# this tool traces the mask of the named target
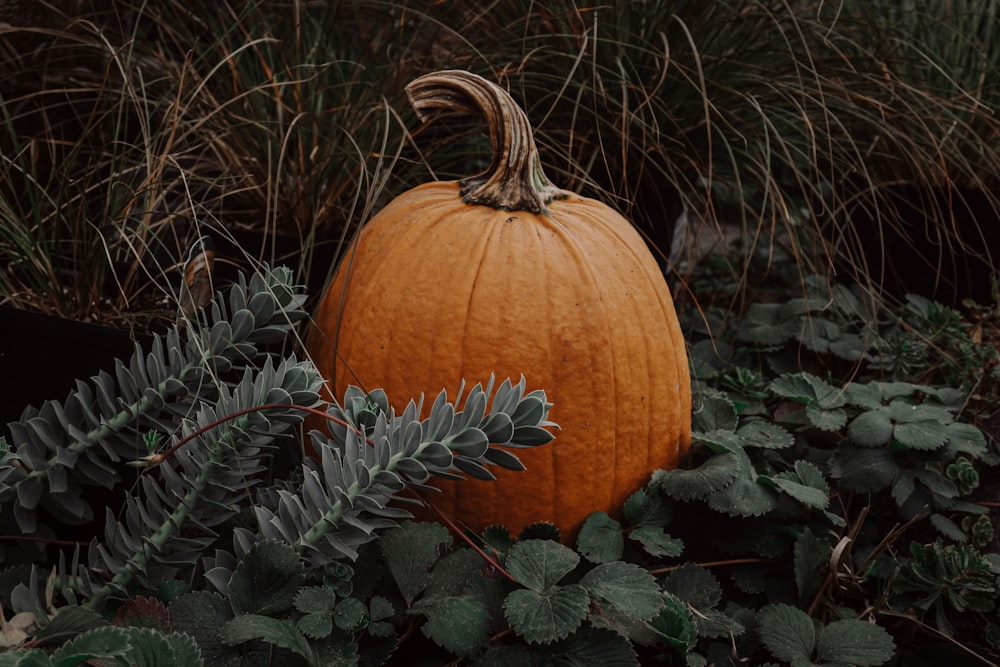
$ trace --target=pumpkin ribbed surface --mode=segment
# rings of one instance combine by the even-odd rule
[[[397,197],[369,221],[343,259],[315,315],[307,342],[308,351],[339,397],[350,383],[368,389],[383,388],[398,411],[423,392],[428,404],[442,388],[453,398],[460,385],[525,376],[529,388],[544,388],[553,406],[549,417],[561,427],[551,445],[516,451],[528,470],[519,472],[491,469],[499,478],[494,482],[430,480],[444,492],[429,496],[436,506],[475,530],[499,522],[515,532],[535,521],[551,521],[571,535],[592,511],[614,511],[658,468],[672,468],[689,444],[691,403],[687,357],[669,291],[656,262],[630,223],[601,202],[571,195],[551,201],[544,212],[504,211],[463,201],[458,182],[436,182],[419,186]]]

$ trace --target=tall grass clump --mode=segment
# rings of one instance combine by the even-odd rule
[[[961,297],[970,284],[957,254],[992,269],[993,231],[986,223],[997,216],[996,174],[1000,172],[994,82],[986,76],[1000,49],[990,18],[996,4],[909,2],[906,11],[856,2],[835,3],[756,1],[580,3],[530,3],[508,0],[481,7],[468,2],[454,39],[447,41],[453,63],[503,79],[526,102],[546,158],[563,184],[608,200],[630,217],[665,255],[679,261],[687,257],[699,232],[721,226],[734,227],[749,245],[782,237],[804,273],[846,273],[874,288],[893,281],[899,246],[913,255],[906,260],[934,278],[928,288]],[[428,3],[427,16],[445,26],[455,7]],[[678,221],[689,225],[689,234],[676,235]]]

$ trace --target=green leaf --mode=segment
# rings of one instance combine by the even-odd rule
[[[610,604],[623,614],[634,619],[645,621],[652,619],[664,604],[663,595],[655,578],[644,569],[635,564],[618,561],[601,564],[584,575],[579,582],[592,597]]]
[[[578,565],[580,557],[575,551],[555,541],[530,539],[516,542],[508,554],[505,565],[508,572],[517,581],[533,591],[542,592],[553,586]]]
[[[575,584],[549,588],[543,592],[526,589],[518,589],[511,592],[504,602],[505,615],[512,628],[529,643],[550,643],[566,637],[580,626],[586,616],[590,601],[586,591],[582,586]]]
[[[628,639],[617,633],[606,629],[594,628],[584,632],[578,632],[567,638],[552,645],[546,652],[554,658],[545,664],[569,665],[576,667],[638,667],[639,663],[634,649]]]
[[[294,604],[296,609],[302,613],[319,612],[331,612],[336,604],[336,595],[332,588],[328,586],[309,586],[301,588],[294,598]]]
[[[829,498],[826,491],[809,486],[798,481],[798,476],[793,473],[786,472],[770,477],[762,477],[761,480],[766,480],[773,484],[779,489],[799,502],[809,507],[820,509],[825,509],[829,504]]]
[[[714,454],[694,469],[657,470],[653,474],[653,481],[669,496],[682,501],[701,499],[719,491],[732,483],[741,472],[740,460],[735,453]]]
[[[174,632],[166,636],[169,643],[174,661],[173,665],[189,665],[192,667],[201,667],[205,664],[198,646],[193,637],[185,633]]]
[[[199,647],[206,665],[226,665],[234,651],[222,639],[222,629],[227,621],[234,615],[228,601],[220,595],[204,591],[195,591],[180,597],[170,603],[169,608],[172,629],[176,632],[183,632],[193,637]]]
[[[839,479],[846,489],[858,492],[873,492],[889,487],[900,470],[891,452],[886,448],[872,449],[863,449],[840,444],[828,462],[832,478]]]
[[[165,635],[161,632],[152,628],[136,627],[127,628],[131,650],[129,656],[129,667],[177,667],[177,665],[189,665],[193,667],[204,663],[200,659],[200,654],[190,635]],[[187,638],[186,642],[180,640],[170,641],[174,638]]]
[[[231,645],[235,646],[254,639],[258,639],[270,644],[291,650],[313,664],[315,660],[309,643],[296,627],[292,621],[255,614],[238,615],[225,624],[222,633],[223,639]]]
[[[710,571],[694,563],[685,563],[673,571],[663,583],[664,590],[673,595],[683,602],[701,611],[716,607],[720,603],[722,596],[722,591],[720,583]]]
[[[731,432],[735,430],[738,422],[737,412],[731,400],[723,396],[704,396],[702,402],[694,411],[692,417],[692,432],[697,433],[706,433],[714,431],[726,431]]]
[[[848,426],[846,435],[854,444],[864,447],[879,447],[888,444],[893,434],[893,423],[886,412],[878,409],[860,413]]]
[[[626,520],[630,525],[637,526],[645,525],[660,526],[666,526],[670,521],[673,515],[673,508],[671,503],[659,490],[651,485],[646,488],[641,488],[634,492],[626,501],[623,506],[623,513]]]
[[[832,547],[826,537],[814,535],[807,527],[796,539],[793,551],[795,580],[800,600],[810,599],[821,587],[825,568],[829,562],[832,552]]]
[[[683,657],[693,645],[696,637],[693,628],[690,610],[685,603],[671,593],[664,593],[664,605],[654,619],[650,622],[650,626],[675,650]]]
[[[747,469],[729,485],[718,492],[708,497],[707,502],[708,506],[717,511],[733,516],[760,516],[774,509],[778,503],[777,495],[766,486],[756,481],[756,477],[750,477],[753,473],[749,459],[741,462],[743,468]]]
[[[41,649],[22,649],[0,653],[0,667],[55,667],[56,664],[48,653]],[[71,665],[82,664],[83,658],[78,662],[71,663]]]
[[[641,525],[629,532],[628,537],[639,542],[647,553],[652,556],[672,558],[680,556],[684,548],[684,542],[680,539],[674,538],[665,532],[663,528],[653,525]]]
[[[895,645],[890,635],[878,625],[854,619],[833,622],[821,629],[817,645],[817,659],[821,661],[835,662],[860,667],[870,667],[880,665],[890,660],[895,652]]]
[[[780,660],[791,662],[797,661],[810,661],[816,642],[816,630],[812,619],[802,610],[787,604],[772,604],[761,609],[757,615],[758,625],[758,635],[761,641],[774,657]]]
[[[336,605],[333,615],[333,621],[338,628],[348,633],[355,633],[360,631],[366,627],[369,620],[367,607],[362,601],[355,598],[347,598],[342,600]]]
[[[814,427],[827,432],[832,432],[840,430],[847,422],[847,414],[843,409],[837,408],[830,409],[820,407],[816,405],[807,405],[805,411],[806,416],[810,422]]]
[[[327,612],[312,612],[304,614],[298,621],[296,626],[300,632],[307,637],[313,639],[319,639],[329,636],[333,630],[333,622],[332,615]]]
[[[451,544],[451,538],[446,528],[436,523],[417,523],[408,521],[383,533],[378,542],[390,571],[408,605],[428,586],[432,578],[432,568],[438,557],[439,547]]]
[[[897,423],[894,430],[894,437],[901,444],[911,449],[918,450],[935,450],[944,447],[948,441],[948,432],[947,425],[936,421],[927,420],[907,423]]]
[[[577,550],[588,560],[594,563],[604,563],[621,559],[624,548],[624,538],[621,524],[604,512],[596,512],[587,517],[580,530],[577,540]]]
[[[251,546],[234,570],[229,583],[229,600],[236,615],[243,614],[281,615],[293,609],[295,597],[304,580],[304,566],[293,548],[287,543],[274,540],[261,540]]]
[[[769,389],[776,395],[789,399],[807,406],[813,406],[823,411],[833,410],[844,406],[847,402],[844,391],[809,373],[784,374],[769,385]]]
[[[738,428],[736,432],[745,447],[751,447],[773,449],[780,449],[789,447],[794,444],[794,436],[779,425],[761,420],[754,420]]]
[[[130,646],[128,632],[122,628],[110,626],[103,626],[86,631],[77,637],[66,642],[52,654],[52,663],[58,667],[68,667],[92,660],[106,660],[123,658],[130,652]]]
[[[488,609],[478,600],[470,596],[459,596],[442,598],[431,601],[419,601],[413,610],[426,616],[427,620],[421,627],[423,634],[446,650],[459,656],[471,656],[489,644],[490,630],[492,619]]]
[[[107,621],[97,612],[80,606],[67,606],[59,609],[55,616],[34,635],[33,640],[37,642],[61,642],[68,638],[75,637],[91,629],[102,626],[107,625]]]

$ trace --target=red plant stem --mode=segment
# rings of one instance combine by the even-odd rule
[[[193,439],[203,434],[208,430],[231,420],[250,413],[267,409],[282,408],[290,408],[295,409],[319,416],[351,429],[358,435],[363,435],[363,433],[345,421],[318,409],[296,404],[288,404],[272,403],[246,408],[219,418],[183,438],[167,451],[161,454],[151,455],[142,459],[152,465],[160,464],[168,458],[177,450]],[[373,444],[370,439],[365,438],[369,445]]]

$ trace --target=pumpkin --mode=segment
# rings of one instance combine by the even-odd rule
[[[460,182],[427,182],[396,197],[364,226],[338,267],[316,311],[305,346],[337,397],[350,385],[384,389],[398,412],[410,399],[426,395],[428,404],[443,387],[453,398],[460,384],[525,377],[531,387],[544,388],[553,406],[549,417],[561,427],[550,445],[514,452],[527,468],[523,471],[495,470],[497,481],[430,480],[443,492],[429,496],[434,505],[474,531],[499,522],[515,533],[532,522],[551,521],[567,535],[574,535],[586,517],[596,511],[614,512],[658,468],[673,468],[690,443],[691,398],[686,350],[671,297],[660,267],[630,223],[605,204],[556,188],[543,174],[526,115],[500,86],[465,71],[442,71],[420,77],[405,88],[421,121],[443,112],[472,113],[484,118],[494,149],[492,164],[481,174]]]

